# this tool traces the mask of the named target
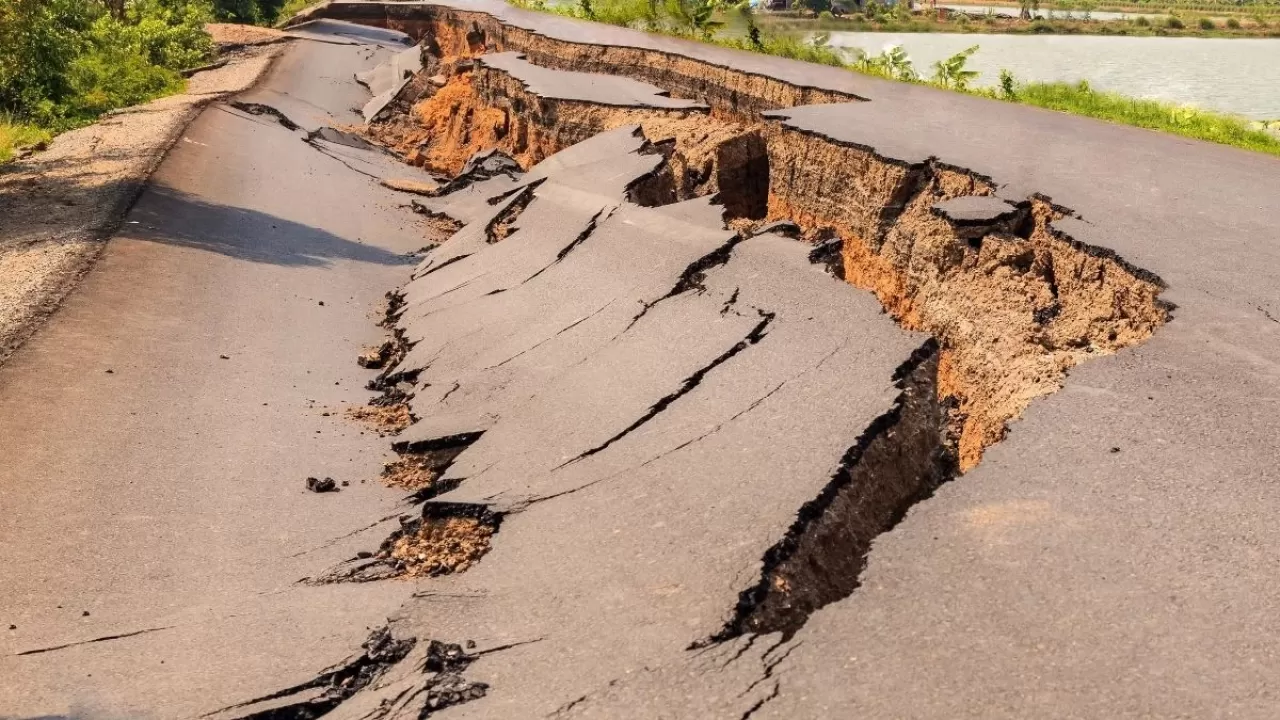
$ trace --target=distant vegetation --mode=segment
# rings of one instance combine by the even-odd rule
[[[652,32],[692,38],[724,46],[837,67],[894,80],[921,84],[1136,126],[1280,156],[1280,138],[1240,117],[1152,100],[1140,100],[1094,89],[1088,84],[1021,82],[1004,70],[996,88],[974,87],[975,73],[967,68],[967,60],[980,49],[976,45],[933,65],[931,74],[921,75],[900,45],[871,56],[861,49],[830,47],[828,34],[819,32],[802,41],[797,35],[772,33],[747,3],[729,4],[716,0],[577,0],[577,5],[551,5],[542,0],[508,0],[521,7],[619,25]],[[871,11],[903,15],[905,9],[876,9]]]

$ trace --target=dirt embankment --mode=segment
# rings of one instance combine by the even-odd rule
[[[283,47],[284,33],[270,29],[210,24],[209,31],[222,52],[218,61],[191,75],[186,92],[108,114],[96,124],[60,135],[45,151],[0,167],[0,288],[0,363],[13,353],[54,309],[88,269],[169,148],[205,106],[252,86],[264,74]]]

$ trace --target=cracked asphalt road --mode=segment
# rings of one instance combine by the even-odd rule
[[[349,78],[403,48],[394,36],[323,24],[288,54],[265,85],[240,100],[273,108],[302,128],[224,106],[206,113],[164,165],[99,267],[56,319],[0,372],[0,437],[18,439],[1,469],[4,605],[17,629],[4,636],[5,712],[22,717],[186,717],[304,684],[357,648],[390,614],[394,634],[418,639],[406,656],[325,715],[331,720],[420,717],[436,703],[452,717],[1076,717],[1275,716],[1275,392],[1274,245],[1263,240],[1277,218],[1265,192],[1274,160],[1174,140],[1001,105],[953,157],[1006,183],[1010,197],[1045,189],[1091,221],[1062,220],[1073,236],[1137,259],[1170,281],[1176,319],[1145,344],[1074,369],[1064,390],[1036,403],[977,469],[945,486],[876,541],[859,590],[814,612],[794,634],[732,635],[710,644],[805,506],[831,488],[844,460],[901,401],[903,364],[931,347],[926,337],[895,326],[872,296],[831,278],[800,243],[774,234],[736,238],[705,198],[652,209],[625,202],[626,188],[658,162],[629,127],[600,134],[517,176],[491,179],[421,205],[467,223],[459,234],[420,262],[403,254],[422,245],[426,230],[378,178],[411,172],[386,157],[307,132],[354,122],[367,96]],[[409,505],[372,483],[390,443],[344,423],[333,410],[368,399],[355,354],[382,339],[370,313],[384,289],[405,286],[396,328],[414,345],[401,362],[417,421],[396,441],[461,451],[427,505],[442,516],[482,506],[502,517],[491,547],[468,571],[424,580],[297,585],[385,541]],[[883,83],[847,78],[872,102],[782,112],[790,126],[918,160],[938,137],[902,131],[913,115],[899,104],[875,110]],[[930,128],[979,101],[906,88]],[[1099,146],[1051,150],[1052,169],[1034,159],[1053,133],[1068,137],[1092,127]],[[353,484],[333,496],[303,493],[303,476],[329,473]],[[219,714],[230,719],[306,701],[290,695]],[[599,97],[650,97],[600,78]],[[456,644],[461,660],[442,664],[434,640]],[[546,29],[570,36],[582,27],[551,18]],[[504,238],[489,230],[514,205]],[[1194,204],[1201,191],[1222,217]],[[739,58],[698,45],[701,56]],[[1201,177],[1231,181],[1196,190]],[[805,68],[776,62],[791,79]],[[775,61],[750,55],[762,73]],[[538,72],[549,88],[564,77]],[[608,28],[598,38],[633,37]]]

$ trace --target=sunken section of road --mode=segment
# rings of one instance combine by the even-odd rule
[[[1075,347],[1103,353],[1142,339],[1164,320],[1159,280],[1053,232],[1050,223],[1070,212],[1033,195],[1015,203],[996,198],[991,180],[926,161],[903,167],[856,148],[815,140],[772,122],[744,123],[710,117],[706,106],[669,99],[637,80],[542,68],[510,53],[465,60],[433,56],[424,40],[420,73],[445,72],[443,81],[403,84],[421,94],[367,133],[396,145],[410,162],[447,172],[474,149],[457,177],[413,203],[420,213],[459,224],[447,241],[429,253],[391,303],[397,349],[374,386],[406,405],[415,421],[394,439],[421,507],[381,544],[309,580],[320,585],[430,576],[434,587],[397,622],[398,632],[419,636],[482,637],[488,645],[538,641],[485,661],[486,701],[458,710],[489,717],[513,706],[551,713],[631,672],[638,664],[676,674],[709,664],[735,667],[717,713],[751,714],[780,692],[773,673],[813,615],[857,591],[873,541],[958,473],[1003,435],[1004,421],[1047,392],[1084,353],[1062,354],[1058,338],[1076,328]],[[825,171],[839,162],[865,173],[851,208],[835,202]],[[402,686],[366,690],[407,718],[432,712],[423,702],[401,703]],[[972,431],[973,407],[1004,400],[987,435]],[[477,137],[517,156],[517,163],[475,145]],[[1100,270],[1104,281],[1081,286],[1082,267]],[[424,697],[431,677],[418,673],[414,695]],[[959,313],[982,320],[980,328],[955,322]],[[986,376],[972,370],[980,355]]]
[[[451,453],[451,464],[428,460],[439,501],[488,506],[505,518],[487,553],[464,573],[440,575],[400,622],[421,637],[491,637],[496,644],[543,638],[472,664],[467,674],[490,686],[485,698],[449,710],[456,716],[810,717],[852,711],[872,716],[1174,716],[1230,709],[1243,717],[1274,717],[1275,560],[1260,548],[1280,544],[1270,518],[1280,507],[1267,438],[1277,433],[1273,358],[1280,349],[1272,230],[1280,221],[1265,191],[1277,171],[1274,159],[1060,115],[702,45],[523,12],[489,0],[334,4],[316,11],[404,29],[424,44],[423,72],[370,133],[416,165],[452,175],[478,150],[498,147],[532,172],[499,180],[485,195],[442,197],[424,204],[467,225],[419,269],[399,317],[408,352],[401,380],[419,420],[401,436],[402,448]],[[917,341],[842,369],[822,374],[824,398],[846,397],[850,406],[815,435],[800,417],[828,417],[818,401],[767,413],[792,388],[734,395],[760,405],[704,430],[699,421],[718,412],[717,384],[741,381],[794,321],[784,291],[763,299],[751,293],[787,267],[821,268],[872,292],[902,329],[874,330]],[[536,169],[575,143],[634,124],[662,164],[609,213],[603,202],[535,216],[567,180]],[[713,245],[673,275],[658,261],[601,265],[572,279],[585,288],[531,313],[505,303],[549,290],[616,233],[640,248],[660,216],[682,219]],[[708,107],[624,107],[565,91],[551,70],[621,75]],[[588,302],[602,272],[638,283],[628,314]],[[772,244],[811,251],[814,267],[770,257],[765,271],[723,286]],[[799,445],[838,430],[848,436],[803,456],[827,466],[769,464]],[[719,299],[733,331],[699,314],[707,298]],[[707,218],[713,194],[738,235]],[[892,477],[909,467],[905,517]],[[878,407],[858,395],[874,386],[884,394]],[[738,425],[778,422],[737,437]],[[849,310],[839,333],[862,325]],[[707,461],[672,466],[689,452]],[[510,264],[523,251],[541,263]]]

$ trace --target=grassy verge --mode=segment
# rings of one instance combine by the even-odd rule
[[[508,0],[519,7],[703,41],[722,46],[832,66],[892,80],[915,83],[1010,102],[1034,106],[1280,156],[1280,138],[1238,116],[1158,101],[1137,99],[1093,89],[1088,84],[1021,82],[1003,70],[997,88],[974,87],[978,73],[966,68],[967,59],[979,49],[976,45],[950,58],[935,63],[929,76],[921,76],[901,47],[891,48],[874,57],[859,50],[830,47],[824,32],[805,42],[792,34],[768,33],[747,4],[726,7],[718,0],[579,0],[576,6],[548,4],[542,0]]]
[[[1083,82],[1078,84],[1058,83],[1027,83],[1016,85],[1009,96],[1002,98],[1020,103],[1183,136],[1280,156],[1280,138],[1233,116],[1152,100],[1136,99],[1113,93],[1096,91]],[[992,91],[990,95],[1000,97],[1000,91]]]
[[[316,4],[320,0],[287,0],[280,9],[276,24],[279,25],[284,23],[299,12],[305,9],[311,5]]]
[[[843,17],[805,17],[770,13],[759,18],[759,26],[777,32],[846,31],[857,32],[1066,35],[1100,35],[1148,37],[1280,38],[1280,23],[1252,20],[1219,20],[1182,16],[1172,20],[1157,17],[1140,19],[1094,20],[1058,18],[1030,20],[982,14],[973,17],[955,14],[940,16],[927,12],[906,17],[887,15],[868,18],[860,14]]]
[[[10,160],[16,152],[25,148],[39,146],[49,141],[52,137],[52,132],[32,125],[18,123],[8,119],[0,118],[0,163]]]

